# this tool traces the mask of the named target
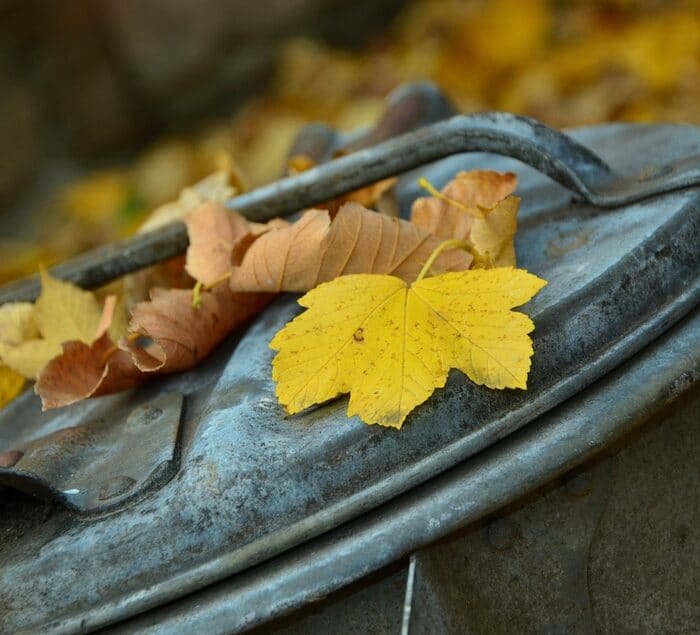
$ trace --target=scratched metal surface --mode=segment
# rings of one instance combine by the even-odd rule
[[[402,432],[367,426],[344,415],[344,400],[286,420],[274,399],[268,343],[275,331],[298,311],[293,298],[283,297],[259,318],[234,349],[233,340],[198,370],[156,382],[132,393],[90,402],[57,415],[39,415],[36,400],[29,395],[0,415],[0,449],[98,416],[119,417],[162,392],[184,393],[181,470],[172,480],[137,503],[105,516],[82,518],[63,510],[5,533],[0,548],[0,624],[5,632],[32,631],[41,625],[48,631],[69,632],[94,628],[157,605],[253,565],[362,513],[443,471],[521,427],[607,373],[685,315],[700,300],[700,192],[688,189],[608,211],[580,202],[559,185],[512,160],[472,154],[452,158],[423,172],[439,185],[459,168],[478,167],[515,170],[520,176],[523,207],[518,243],[519,264],[549,280],[549,285],[525,309],[536,321],[534,362],[528,392],[496,392],[474,386],[454,371],[446,387],[413,414]],[[700,154],[700,131],[691,128],[610,126],[573,132],[573,136],[628,173]],[[417,193],[408,174],[401,196],[404,203]],[[0,499],[0,530],[7,516]]]

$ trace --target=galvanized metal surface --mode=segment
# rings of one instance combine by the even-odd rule
[[[520,163],[474,155],[457,157],[426,172],[438,186],[459,168],[480,167],[515,170],[522,177],[520,192],[525,202],[518,244],[521,264],[551,282],[527,309],[535,321],[535,358],[528,393],[509,391],[497,393],[471,385],[456,372],[442,391],[416,412],[402,432],[368,427],[345,417],[342,401],[285,421],[274,398],[267,343],[276,330],[298,310],[292,299],[282,299],[262,316],[227,361],[226,346],[196,371],[158,381],[133,393],[86,403],[56,417],[30,415],[39,409],[31,395],[12,405],[0,419],[0,449],[9,449],[51,431],[149,400],[160,392],[179,391],[185,395],[181,470],[175,479],[132,506],[87,523],[63,511],[9,535],[0,546],[2,626],[15,631],[44,625],[48,631],[66,632],[103,625],[166,602],[259,563],[387,501],[487,447],[572,396],[634,354],[695,306],[700,296],[700,267],[697,243],[700,232],[700,196],[696,190],[673,193],[609,212],[572,200],[568,192]],[[613,165],[638,173],[647,162],[647,153],[665,151],[664,161],[677,162],[699,143],[696,129],[659,128],[610,126],[573,133]],[[86,544],[90,550],[91,569],[84,568]],[[413,187],[409,182],[401,197],[410,198]]]
[[[700,392],[697,388],[663,409],[612,448],[527,496],[413,554],[408,568],[404,559],[292,613],[254,629],[250,635],[356,635],[417,635],[421,633],[455,635],[592,632],[603,633],[693,633],[700,619],[700,604],[697,593],[700,564],[700,467],[696,460],[700,447]],[[531,550],[541,556],[534,563]],[[399,615],[404,616],[400,628],[396,621]]]
[[[162,484],[174,475],[178,466],[177,444],[183,401],[182,395],[176,393],[162,395],[127,412],[100,417],[76,427],[63,428],[14,450],[15,461],[0,467],[0,486],[12,487],[36,496],[53,500],[77,511],[95,513],[105,511],[136,499],[156,483]]]
[[[662,412],[619,447],[581,469],[500,511],[497,515],[416,554],[416,576],[410,635],[498,633],[692,633],[700,622],[700,599],[697,592],[700,567],[700,468],[696,459],[700,448],[700,392],[695,392]]]
[[[663,609],[675,624],[693,622],[696,567],[700,554],[697,532],[688,516],[695,518],[698,509],[683,509],[698,496],[698,465],[693,459],[698,440],[697,414],[700,406],[700,311],[696,313],[621,367],[561,406],[470,460],[352,522],[254,568],[176,602],[105,630],[110,633],[173,634],[199,632],[215,634],[242,632],[319,599],[461,528],[502,509],[497,518],[518,522],[553,523],[562,533],[540,527],[476,528],[476,536],[468,534],[466,547],[485,540],[487,549],[466,561],[456,558],[453,549],[436,563],[455,569],[451,580],[440,579],[459,593],[460,576],[473,580],[475,606],[468,625],[482,618],[473,632],[499,632],[498,611],[513,615],[530,599],[536,604],[520,616],[518,625],[556,621],[556,616],[542,614],[559,604],[561,624],[571,624],[573,612],[592,603],[595,625],[602,632],[624,632],[630,610],[638,611],[632,632],[644,632],[643,616],[656,613],[655,632],[692,632],[692,628],[662,629]],[[616,486],[607,485],[605,469],[586,483],[569,481],[578,475],[570,471],[613,445],[684,394],[692,394],[675,425],[683,425],[681,440],[671,443],[661,430],[657,460],[654,445],[642,445],[642,455],[627,461]],[[509,517],[529,501],[503,509],[528,494],[566,474],[565,494],[555,494],[558,501],[571,494],[572,500],[548,517],[547,511],[526,509],[515,519]],[[437,592],[445,602],[439,615],[426,614],[418,580],[411,607],[411,633],[438,619],[449,626],[456,617],[448,614],[451,599]],[[548,550],[546,544],[535,545],[538,532],[544,532],[552,539],[544,562],[533,565],[525,540],[542,554]],[[579,579],[586,556],[596,579],[587,584]],[[392,582],[387,608],[395,606],[394,613],[403,611]],[[532,586],[506,606],[507,599],[532,578]],[[513,563],[489,559],[516,549]],[[523,572],[534,567],[517,582],[507,583],[509,572]],[[598,588],[586,599],[579,595],[593,584]],[[342,603],[330,612],[337,620],[343,614]],[[552,579],[545,598],[541,595],[548,573]],[[571,577],[556,571],[558,558]],[[356,587],[344,594],[370,595]],[[647,490],[636,496],[633,491],[645,482]],[[682,601],[678,607],[668,607],[675,595]],[[676,573],[665,574],[662,563],[668,563]],[[591,615],[583,612],[581,624],[590,624]],[[653,554],[656,535],[662,557]],[[356,605],[351,613],[359,622],[361,611]],[[634,576],[644,576],[646,570],[651,574],[636,585]],[[605,590],[614,586],[615,594],[607,600]],[[600,522],[605,497],[607,520]],[[533,632],[524,627],[504,632]],[[571,632],[543,628],[535,632]],[[593,499],[590,504],[584,494],[588,488]],[[548,501],[544,505],[550,510],[557,505]],[[302,626],[296,632],[315,632]],[[429,628],[427,632],[455,632]],[[563,581],[564,592],[554,587]]]
[[[515,509],[504,509],[478,529],[418,552],[416,556],[415,600],[412,610],[409,635],[493,632],[498,633],[566,633],[570,635],[593,635],[596,631],[588,581],[589,549],[610,493],[612,463],[607,459],[576,476],[572,488],[555,486],[536,503],[518,502]]]
[[[466,151],[483,151],[512,157],[532,166],[572,191],[586,201],[600,207],[613,207],[628,204],[667,192],[700,184],[700,145],[695,128],[681,125],[648,128],[640,144],[632,138],[626,140],[626,153],[637,156],[642,151],[645,160],[632,166],[620,161],[608,162],[592,148],[535,120],[506,113],[485,113],[466,116],[462,115],[404,134],[299,174],[237,196],[227,204],[255,222],[287,215],[389,176],[396,175],[438,159]],[[184,252],[188,243],[184,223],[178,222],[148,233],[96,249],[51,269],[54,275],[85,287],[99,286],[127,273],[157,263]],[[40,288],[37,276],[0,287],[0,303],[35,299]],[[667,142],[672,137],[676,145],[673,159],[656,145]],[[655,137],[657,143],[650,146],[650,137]]]

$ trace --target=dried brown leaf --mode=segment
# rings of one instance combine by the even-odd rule
[[[490,171],[473,170],[468,172],[462,171],[441,190],[443,198],[431,197],[419,198],[413,203],[411,213],[411,222],[432,235],[447,239],[468,240],[474,221],[485,216],[485,212],[492,209],[501,201],[511,194],[517,186],[517,178],[515,174]],[[453,204],[450,199],[458,204]]]
[[[35,392],[41,396],[43,410],[66,406],[87,398],[114,393],[133,387],[145,380],[144,374],[137,369],[130,355],[124,351],[116,349],[109,335],[105,333],[97,340],[90,345],[79,341],[71,341],[63,344],[63,352],[51,360],[41,372],[35,385]]]
[[[475,260],[471,268],[483,268],[515,266],[516,262],[514,239],[517,228],[517,214],[519,210],[520,198],[513,196],[509,196],[489,211],[484,219],[475,219],[469,238]]]
[[[220,285],[212,290],[202,293],[201,304],[197,309],[192,306],[192,290],[153,288],[150,301],[137,304],[132,311],[130,331],[141,336],[138,340],[131,337],[120,340],[120,348],[130,353],[137,367],[144,372],[174,372],[189,369],[205,357],[233,328],[246,322],[260,311],[272,299],[268,294],[250,293],[232,293],[227,285]]]
[[[305,291],[341,275],[356,273],[378,273],[391,274],[408,281],[413,280],[436,247],[442,242],[409,222],[379,214],[354,203],[346,203],[332,222],[326,210],[309,210],[295,223],[286,228],[270,231],[259,238],[247,251],[240,266],[232,269],[230,285],[234,291]],[[452,249],[441,254],[434,267],[435,272],[455,271],[468,269],[472,259],[470,255],[458,249]]]
[[[185,219],[190,243],[187,253],[186,269],[190,276],[206,285],[213,284],[230,271],[231,267],[240,263],[244,253],[256,238],[269,229],[268,225],[250,222],[238,213],[226,209],[223,205],[216,203],[205,203],[199,207]]]
[[[411,222],[439,238],[463,240],[469,242],[474,258],[473,269],[515,265],[514,238],[517,226],[516,220],[520,199],[510,195],[517,185],[517,178],[514,174],[475,170],[468,172],[461,172],[443,188],[440,196],[420,198],[415,201],[412,207]]]

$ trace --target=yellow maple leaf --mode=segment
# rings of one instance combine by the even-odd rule
[[[42,269],[40,273],[41,277],[42,291],[35,305],[20,303],[5,305],[0,310],[0,359],[4,364],[25,377],[35,379],[46,364],[62,352],[62,343],[69,341],[80,341],[90,344],[111,326],[111,320],[102,321],[103,310],[94,295],[70,283],[55,278]]]
[[[547,283],[543,280],[523,270],[508,268],[454,272],[423,278],[431,266],[432,256],[416,281],[410,285],[395,276],[368,274],[342,276],[315,288],[298,301],[308,309],[280,330],[269,345],[278,352],[273,363],[273,379],[277,382],[276,393],[281,404],[292,414],[345,393],[350,393],[348,416],[357,415],[366,423],[400,428],[408,414],[444,384],[451,368],[459,369],[477,384],[495,388],[525,388],[533,350],[529,334],[535,326],[527,315],[509,310],[525,303]]]

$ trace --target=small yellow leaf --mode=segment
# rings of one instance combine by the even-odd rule
[[[66,341],[75,340],[91,343],[96,338],[102,314],[102,309],[97,300],[91,292],[85,291],[70,283],[55,278],[43,269],[40,272],[42,290],[35,306],[35,320],[38,328],[44,338],[61,343]]]
[[[107,328],[111,328],[115,305],[110,306],[108,319],[102,323],[103,309],[93,294],[65,281],[58,280],[42,269],[40,273],[42,286],[42,291],[35,305],[23,303],[5,305],[0,310],[0,360],[15,371],[30,379],[35,379],[50,360],[61,354],[63,342],[78,341],[90,344]]]
[[[48,345],[45,340],[38,339],[40,335],[36,325],[34,314],[34,305],[30,303],[8,303],[0,307],[0,361],[25,377],[34,378],[40,369],[47,361],[60,352],[60,345]]]
[[[24,387],[25,379],[23,376],[4,365],[0,364],[0,408],[2,408],[19,395]]]
[[[273,379],[277,382],[276,395],[288,412],[295,413],[344,393],[351,393],[347,415],[359,415],[364,422],[400,428],[408,414],[431,395],[435,388],[444,386],[450,368],[460,369],[475,383],[493,388],[525,388],[533,350],[529,334],[535,326],[527,316],[509,309],[525,303],[547,283],[524,270],[507,268],[446,273],[409,284],[394,276],[363,274],[343,276],[315,288],[298,301],[307,310],[279,331],[269,346],[278,352],[273,363]]]
[[[43,339],[32,339],[15,346],[8,346],[0,343],[0,359],[8,366],[29,379],[36,379],[46,364],[55,357],[61,354],[62,350],[61,344],[55,341]]]

